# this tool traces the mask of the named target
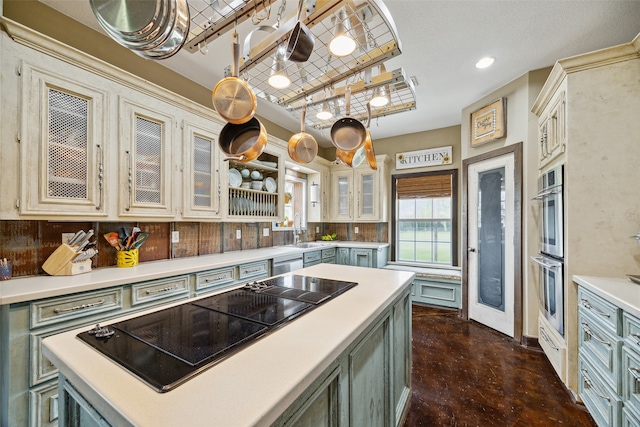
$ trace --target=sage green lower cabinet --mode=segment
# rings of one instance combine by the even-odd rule
[[[368,248],[338,247],[336,254],[336,263],[338,264],[374,268],[382,268],[387,264],[388,258],[388,247],[381,247],[377,249]]]
[[[460,308],[461,304],[461,283],[460,279],[453,280],[428,276],[420,276],[418,273],[412,284],[412,300],[415,302],[431,305],[453,308]]]
[[[321,250],[317,250],[315,251],[305,252],[303,255],[303,267],[308,267],[314,265],[319,264],[323,261],[321,261],[322,256],[321,254]]]
[[[411,294],[407,291],[384,312],[325,371],[274,424],[274,426],[351,426],[355,427],[396,426],[400,425],[406,410],[410,396],[411,346]]]
[[[350,249],[345,247],[339,247],[335,249],[337,249],[336,256],[336,264],[345,265],[350,265],[351,262],[350,257]]]
[[[578,393],[584,404],[599,427],[640,426],[640,319],[634,316],[582,286],[578,286]]]
[[[110,425],[80,394],[61,374],[59,392],[61,397],[59,413],[62,426],[93,427],[110,427]]]
[[[58,416],[63,412],[58,391],[58,370],[42,353],[42,340],[49,336],[111,319],[202,294],[219,290],[252,280],[261,279],[270,276],[270,260],[266,260],[202,271],[194,274],[171,276],[154,280],[20,303],[0,305],[0,427],[54,427],[58,425]],[[79,408],[81,426],[102,424],[91,424]]]

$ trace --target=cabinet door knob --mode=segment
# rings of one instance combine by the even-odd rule
[[[468,251],[471,252],[476,252],[476,248],[470,247],[468,247]]]

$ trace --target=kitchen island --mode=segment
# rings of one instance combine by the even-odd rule
[[[161,425],[208,425],[233,426],[278,425],[298,420],[312,424],[333,419],[342,423],[360,425],[399,425],[409,400],[411,359],[411,321],[410,288],[415,273],[337,265],[318,264],[295,272],[309,276],[357,282],[357,286],[289,323],[167,393],[158,393],[124,369],[76,338],[77,333],[87,330],[82,328],[49,337],[43,341],[44,353],[60,370],[61,423],[78,424],[80,412],[112,425],[156,426]],[[71,407],[82,407],[82,411],[63,412]]]

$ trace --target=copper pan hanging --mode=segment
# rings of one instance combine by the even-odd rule
[[[233,59],[231,67],[231,76],[223,79],[217,83],[212,92],[212,100],[214,108],[223,119],[232,124],[242,124],[247,122],[253,118],[256,112],[257,106],[257,99],[255,94],[247,82],[238,77],[240,49],[238,41],[238,34],[234,29],[233,38]]]
[[[293,135],[288,142],[288,152],[291,159],[298,163],[306,164],[312,161],[316,157],[318,150],[318,146],[317,142],[313,136],[305,132],[306,103],[301,110],[301,131]]]

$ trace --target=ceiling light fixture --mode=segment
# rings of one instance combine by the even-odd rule
[[[487,68],[493,64],[495,60],[495,58],[491,57],[485,57],[481,59],[475,64],[475,68],[482,69]]]
[[[349,55],[356,49],[356,43],[349,34],[351,27],[351,23],[347,14],[346,10],[343,8],[339,10],[333,34],[333,38],[329,44],[329,49],[332,54],[339,57]]]
[[[322,105],[322,107],[320,111],[316,114],[316,117],[321,120],[328,120],[332,118],[333,114],[330,110],[329,104],[326,100]]]
[[[281,45],[277,47],[276,51],[275,51],[271,74],[268,80],[269,85],[277,89],[284,89],[290,86],[291,81],[286,70],[286,66],[284,56],[284,46]]]

